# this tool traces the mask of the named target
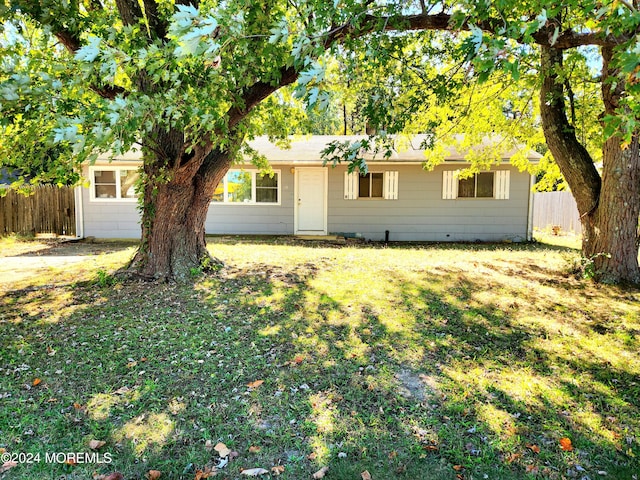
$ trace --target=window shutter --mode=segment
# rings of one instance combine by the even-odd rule
[[[500,170],[495,172],[495,199],[509,199],[510,179],[510,171],[506,170]]]
[[[357,172],[345,172],[344,191],[344,198],[349,200],[358,199],[358,193],[359,177]]]
[[[457,199],[458,180],[456,171],[443,171],[443,182],[442,199]]]
[[[398,171],[384,171],[384,189],[383,196],[385,199],[396,200],[398,199]]]

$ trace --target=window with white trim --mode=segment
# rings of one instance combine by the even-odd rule
[[[135,201],[137,197],[135,186],[139,178],[139,173],[138,168],[133,167],[129,167],[99,166],[101,167],[90,167],[91,200],[96,201],[102,201],[125,200]]]
[[[383,173],[379,172],[369,172],[369,173],[359,175],[359,183],[358,198],[383,198]]]
[[[230,170],[216,188],[211,201],[215,203],[232,204],[280,204],[280,171],[275,169],[272,175],[266,174],[262,174],[257,171]]]
[[[494,172],[480,172],[482,173],[477,173],[470,177],[458,179],[458,198],[493,198],[494,192]]]
[[[345,172],[345,177],[344,198],[350,200],[361,198],[398,199],[398,171],[386,171],[384,172],[371,172],[361,175],[356,172],[351,173]]]
[[[458,171],[443,171],[443,188],[442,199],[469,198],[484,198],[505,199],[509,199],[510,173],[508,170],[501,170],[490,172],[480,172],[465,178],[459,178]]]

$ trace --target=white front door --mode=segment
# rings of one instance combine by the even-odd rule
[[[295,234],[322,235],[327,235],[327,186],[328,172],[326,168],[296,167],[295,172],[296,177],[295,192],[296,196],[295,209]]]

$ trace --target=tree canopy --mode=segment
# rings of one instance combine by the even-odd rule
[[[640,22],[637,1],[551,0],[434,2],[406,0],[368,1],[268,0],[208,1],[132,0],[4,1],[0,8],[3,29],[1,71],[3,162],[24,165],[40,161],[43,178],[61,178],[80,162],[93,160],[101,150],[117,155],[139,143],[144,155],[142,194],[142,247],[136,265],[147,277],[167,277],[205,256],[203,223],[211,193],[230,164],[243,154],[256,158],[243,141],[261,133],[282,138],[291,131],[292,100],[303,100],[310,109],[335,108],[326,85],[334,65],[349,78],[340,95],[344,106],[350,102],[359,122],[392,133],[419,131],[441,135],[447,124],[463,129],[463,123],[455,123],[465,108],[451,99],[477,97],[479,84],[496,100],[483,109],[486,127],[531,140],[524,132],[536,127],[538,105],[547,145],[574,194],[586,225],[583,249],[611,279],[640,280],[637,263],[638,155],[637,129],[639,76],[637,31]],[[597,115],[602,122],[576,125],[579,111],[585,119]],[[631,196],[634,207],[624,217],[621,208]],[[602,89],[598,104],[590,100],[594,95],[594,84]],[[593,164],[600,156],[603,161],[602,175]],[[609,222],[624,223],[624,235]],[[174,239],[167,248],[159,243],[168,236]],[[618,240],[625,244],[624,253],[615,250]],[[186,204],[186,208],[171,208],[176,202]]]

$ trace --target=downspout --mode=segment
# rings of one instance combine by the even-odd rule
[[[529,199],[528,208],[527,231],[527,241],[533,241],[533,213],[534,193],[534,189],[536,177],[532,174],[530,174],[530,182]]]
[[[82,190],[82,186],[77,186],[74,190],[75,207],[76,227],[76,238],[80,239],[84,238],[84,223]]]

